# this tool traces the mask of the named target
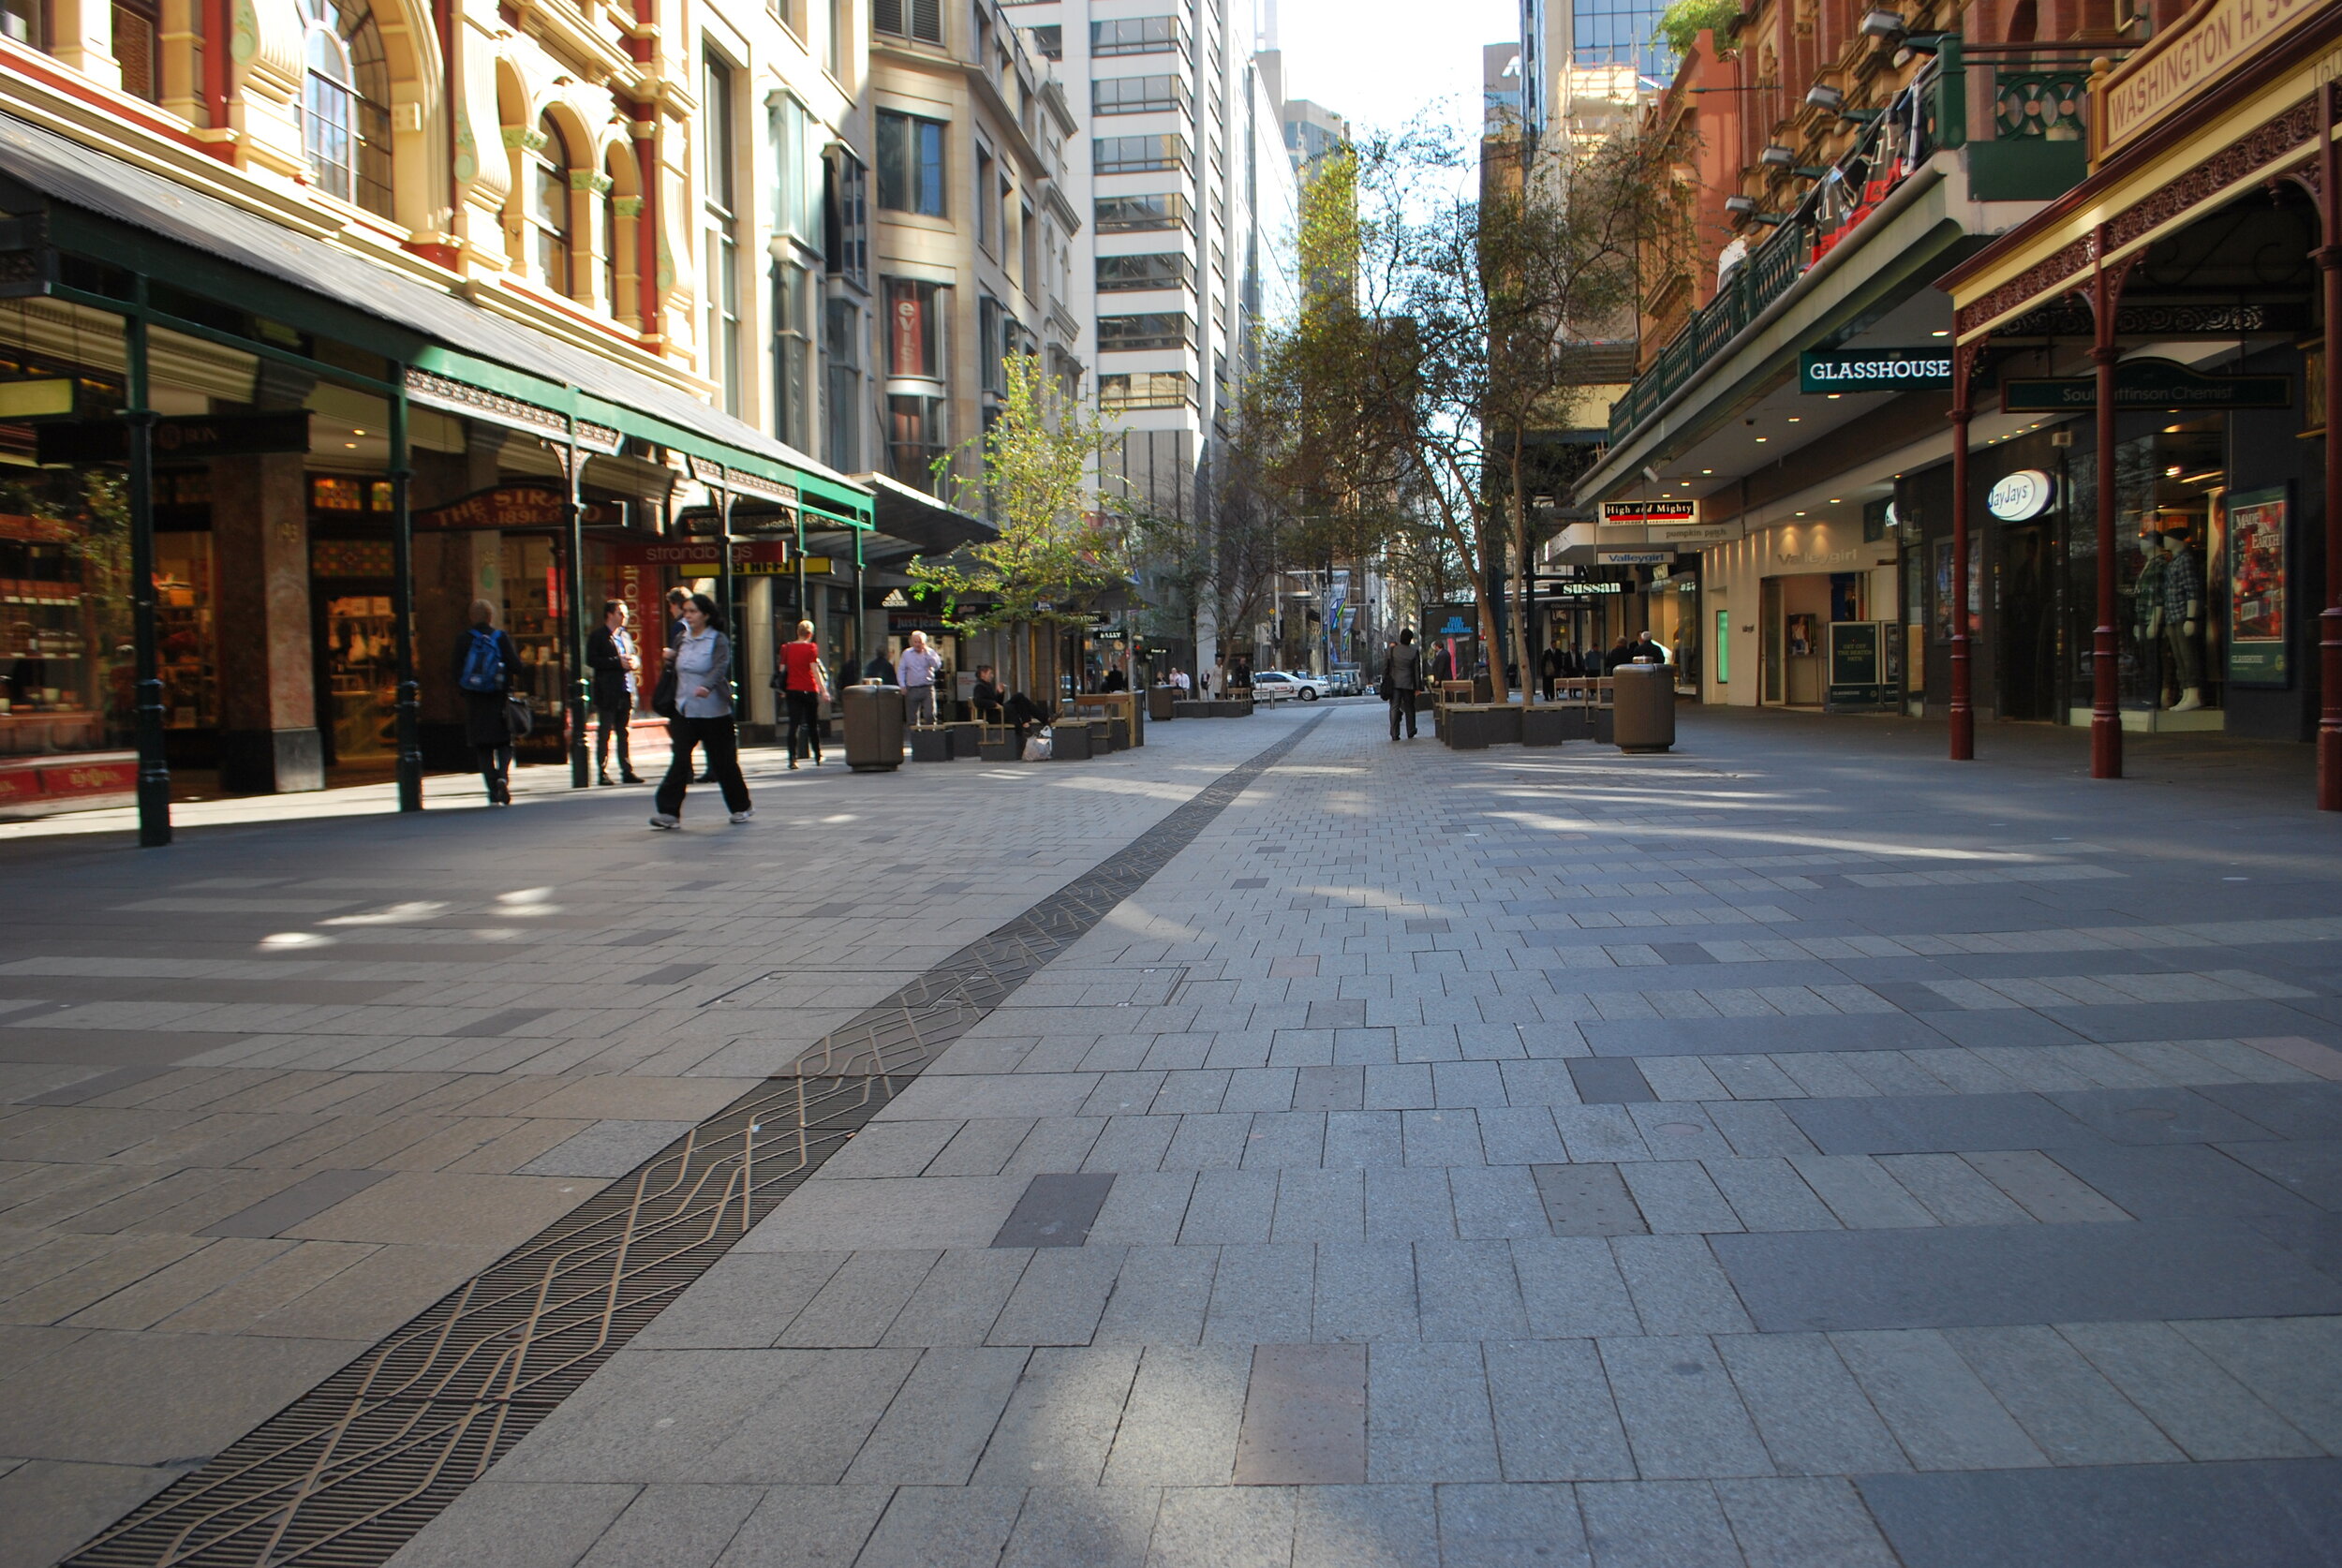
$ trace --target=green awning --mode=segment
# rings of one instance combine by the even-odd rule
[[[55,245],[364,349],[410,366],[409,377],[461,384],[483,395],[477,400],[437,398],[438,405],[497,420],[498,399],[517,404],[501,420],[555,439],[570,419],[656,444],[773,484],[794,487],[804,501],[854,528],[871,527],[874,507],[868,490],[677,387],[459,297],[423,277],[390,267],[5,113],[0,113],[0,194],[20,214],[34,197],[50,204],[49,237]]]

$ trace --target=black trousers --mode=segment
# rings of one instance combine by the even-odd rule
[[[822,755],[819,713],[819,693],[791,689],[785,692],[787,717],[787,745],[789,756],[793,759],[808,755],[818,762]],[[799,740],[800,728],[806,737],[801,748]]]
[[[631,716],[630,705],[619,704],[597,707],[598,727],[596,746],[598,773],[606,773],[614,737],[621,773],[629,776],[634,772],[630,761],[629,727]]]
[[[491,800],[495,799],[509,778],[513,752],[510,743],[499,746],[482,745],[474,746],[475,768],[482,776]]]
[[[1402,710],[1407,737],[1415,738],[1416,733],[1416,692],[1414,688],[1394,688],[1394,696],[1389,700],[1390,726],[1390,738],[1396,740],[1400,736]]]
[[[688,786],[694,781],[692,757],[695,747],[704,747],[708,771],[714,775],[728,810],[735,813],[749,809],[750,798],[739,766],[735,718],[729,715],[717,718],[678,717],[669,724],[674,746],[670,767],[657,792],[656,806],[662,816],[678,817]]]

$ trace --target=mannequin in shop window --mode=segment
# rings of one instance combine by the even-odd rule
[[[2160,536],[2163,557],[2159,614],[2161,633],[2181,691],[2172,712],[2194,711],[2203,706],[2201,690],[2202,679],[2201,632],[2204,604],[2203,577],[2184,531],[2174,530]]]
[[[2158,535],[2149,531],[2140,540],[2142,562],[2133,586],[2132,615],[2135,645],[2145,678],[2150,707],[2161,707],[2163,679],[2162,659],[2163,584],[2167,562]]]

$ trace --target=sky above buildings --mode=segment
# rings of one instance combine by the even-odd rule
[[[1275,0],[1276,25],[1283,52],[1286,95],[1310,99],[1349,118],[1356,127],[1395,127],[1435,104],[1443,119],[1476,138],[1481,121],[1482,45],[1514,39],[1519,32],[1519,0]]]

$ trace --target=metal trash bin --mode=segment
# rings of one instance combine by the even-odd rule
[[[1675,740],[1675,670],[1664,664],[1622,665],[1611,672],[1613,680],[1612,739],[1623,752],[1667,752]]]
[[[894,771],[903,761],[905,713],[903,694],[899,688],[882,685],[857,685],[844,688],[839,694],[843,717],[846,761],[852,771]]]
[[[1178,698],[1177,688],[1169,686],[1156,686],[1149,688],[1147,717],[1157,721],[1167,722],[1174,717],[1174,704]]]

